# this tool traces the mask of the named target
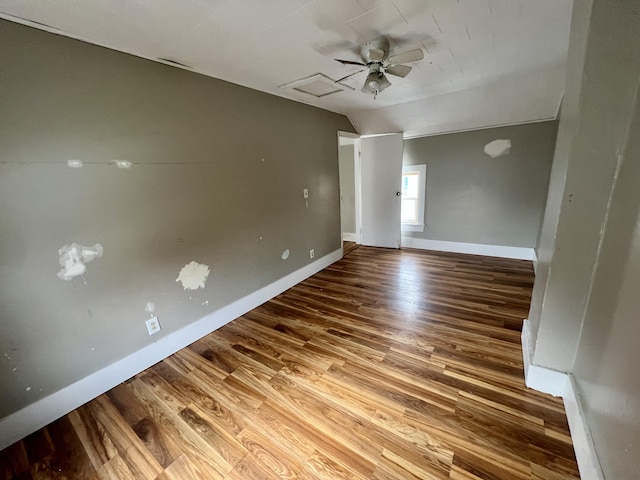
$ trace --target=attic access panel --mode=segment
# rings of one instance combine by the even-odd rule
[[[336,82],[330,78],[322,74],[316,74],[309,77],[302,79],[280,86],[279,88],[285,90],[292,90],[306,94],[317,98],[321,98],[330,95],[344,91],[353,90],[351,87]]]

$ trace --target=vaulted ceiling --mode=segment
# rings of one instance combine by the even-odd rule
[[[361,134],[404,132],[407,137],[556,118],[562,95],[572,0],[130,0],[32,0],[28,1],[0,0],[0,17],[30,25],[153,60],[165,59],[183,64],[200,73],[347,115]],[[366,73],[357,74],[344,82],[355,89],[318,98],[280,86],[319,73],[336,80],[358,70],[357,66],[344,66],[333,59],[338,58],[359,61],[360,45],[383,34],[390,38],[392,54],[422,48],[425,59],[411,64],[413,71],[405,78],[389,77],[393,85],[375,98],[360,91]]]

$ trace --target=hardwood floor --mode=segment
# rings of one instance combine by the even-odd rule
[[[562,402],[524,387],[520,337],[521,320],[527,315],[533,278],[531,262],[409,250],[399,251],[360,247],[337,263],[0,453],[0,478],[135,479],[415,479],[577,479],[578,474]]]
[[[349,241],[343,241],[343,255],[346,256],[360,246],[358,243]]]

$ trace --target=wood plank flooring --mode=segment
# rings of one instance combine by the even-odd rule
[[[343,255],[346,256],[353,251],[358,248],[359,248],[360,245],[354,242],[348,241],[343,241]]]
[[[73,479],[379,479],[545,479],[554,480],[579,478],[562,402],[524,387],[520,337],[521,321],[527,315],[533,279],[531,262],[409,250],[400,251],[360,247],[337,263],[0,453],[0,479],[60,478]]]

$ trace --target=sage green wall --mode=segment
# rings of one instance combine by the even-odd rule
[[[424,232],[403,232],[403,236],[425,239],[517,247],[535,247],[546,197],[558,123],[552,121],[411,139],[404,141],[403,165],[427,164],[426,209],[425,215],[426,225]],[[484,146],[495,139],[510,139],[512,144],[510,154],[492,159],[484,153]]]
[[[586,309],[573,373],[603,470],[607,479],[633,480],[638,478],[640,471],[640,376],[637,369],[640,364],[640,350],[637,345],[640,334],[640,245],[640,189],[637,184],[640,177],[640,117],[640,107],[636,99],[634,121],[629,129],[628,146],[621,152],[623,159],[613,194],[590,297]],[[640,41],[637,45],[640,54]]]
[[[532,360],[538,365],[566,372],[573,369],[586,303],[589,296],[614,179],[629,128],[640,70],[637,47],[637,25],[632,24],[633,15],[626,17],[633,8],[629,2],[621,1],[616,8],[601,7],[596,17],[594,0],[592,11],[590,2],[574,2],[574,6],[565,99],[560,125],[560,131],[541,242],[539,267],[529,316],[535,348]]]
[[[567,81],[541,244],[540,259],[529,319],[534,327],[534,363],[570,373],[574,379],[605,479],[636,480],[640,469],[638,442],[640,436],[640,379],[637,366],[640,362],[637,340],[639,334],[640,286],[640,135],[640,5],[635,0],[595,0],[574,3]]]
[[[355,197],[355,190],[354,145],[341,145],[339,151],[339,162],[340,184],[342,232],[356,234]]]
[[[0,22],[0,290],[0,418],[7,415],[296,270],[309,263],[309,249],[314,248],[317,259],[341,247],[336,131],[354,131],[346,117],[218,80],[5,21]],[[58,279],[58,249],[73,242],[104,245],[104,256],[88,264],[86,275],[67,281]],[[212,269],[204,290],[186,291],[175,281],[181,268],[191,260],[206,264]],[[151,338],[145,328],[145,303],[154,302],[163,331]],[[133,162],[131,169],[120,169],[110,163],[115,158]],[[76,170],[66,166],[69,159],[83,160],[84,167]],[[302,193],[303,187],[311,191],[307,209]],[[287,261],[280,258],[285,248],[291,251]]]
[[[554,251],[556,233],[565,186],[569,158],[575,133],[579,125],[580,95],[583,79],[583,72],[586,50],[589,20],[591,12],[592,0],[573,3],[570,38],[567,61],[565,89],[559,114],[558,137],[555,150],[545,211],[536,252],[538,260],[530,310],[528,320],[534,346],[537,338],[540,322],[542,306],[549,275],[549,268]]]

